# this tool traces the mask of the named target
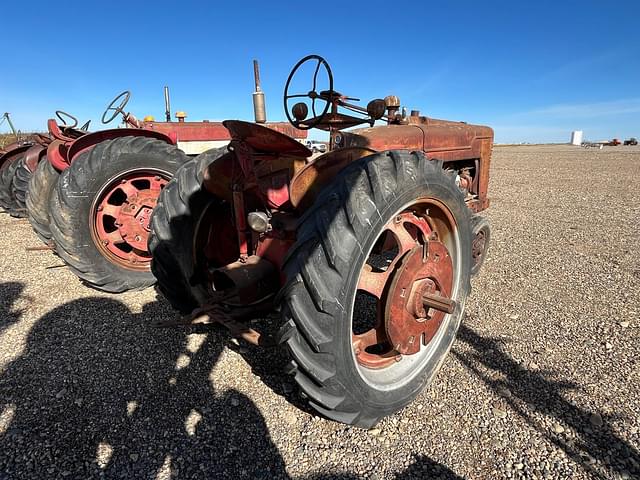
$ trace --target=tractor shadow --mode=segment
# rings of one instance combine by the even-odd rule
[[[0,478],[168,478],[172,477],[245,478],[276,478],[284,476],[284,463],[268,432],[264,419],[250,398],[235,390],[217,391],[210,374],[224,349],[224,339],[216,332],[189,336],[189,330],[152,329],[147,326],[154,319],[172,314],[166,304],[157,302],[146,305],[142,313],[134,314],[122,303],[112,299],[93,297],[73,301],[56,308],[39,319],[29,334],[24,353],[9,365],[0,377],[0,413],[10,411],[12,416],[0,426]],[[19,287],[13,287],[14,294],[19,293]]]
[[[7,282],[5,283],[0,283],[0,335],[8,328],[19,320],[23,312],[23,309],[16,309],[15,305],[22,296],[25,286],[23,283],[17,282]]]
[[[0,478],[65,478],[235,478],[288,479],[285,463],[271,436],[262,413],[248,396],[233,389],[221,391],[215,384],[211,371],[223,355],[228,335],[214,328],[196,329],[160,329],[148,327],[156,319],[176,315],[163,300],[147,304],[140,313],[132,313],[125,304],[112,298],[90,297],[72,301],[52,310],[40,318],[29,333],[23,353],[0,373]],[[247,360],[251,358],[253,368],[262,379],[274,385],[274,390],[286,393],[279,367],[284,358],[275,350],[233,344]],[[394,478],[429,478],[432,473],[440,478],[459,479],[454,473],[426,457],[416,457],[414,464]],[[23,290],[20,284],[3,284],[3,318],[17,315],[11,308],[11,297],[17,298]],[[338,478],[355,479],[360,476],[346,472],[336,476],[310,475],[308,479]]]
[[[553,371],[531,371],[517,362],[504,351],[502,339],[482,336],[463,323],[458,334],[457,341],[472,348],[470,353],[452,352],[458,359],[500,397],[522,418],[532,427],[540,431],[551,442],[584,468],[594,478],[609,478],[612,472],[616,477],[625,475],[640,475],[640,452],[632,445],[617,435],[610,426],[619,416],[602,414],[603,425],[600,427],[590,424],[590,416],[596,412],[590,412],[575,405],[564,398],[563,393],[572,390],[580,389],[579,385],[552,379]],[[574,431],[574,437],[546,429],[531,415],[531,411],[554,418],[557,423]],[[485,373],[485,367],[499,373],[495,378]],[[597,467],[598,463],[605,468],[607,472]],[[504,396],[505,388],[512,394]]]

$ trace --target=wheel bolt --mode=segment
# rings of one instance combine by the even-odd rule
[[[135,236],[135,241],[138,242],[141,240],[141,237],[138,235]]]
[[[154,180],[159,181],[161,180],[161,177],[160,176],[156,176],[155,175]]]
[[[109,244],[109,241],[107,240],[103,240],[102,242],[105,246]]]
[[[122,185],[123,184],[127,183],[127,180],[123,179],[121,181]]]
[[[97,211],[103,211],[103,206],[101,205],[97,207]]]

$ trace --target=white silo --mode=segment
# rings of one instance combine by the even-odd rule
[[[583,131],[573,131],[571,134],[571,144],[574,145],[580,146],[582,144],[583,138]]]

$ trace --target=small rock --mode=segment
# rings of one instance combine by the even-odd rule
[[[557,423],[553,426],[553,428],[554,432],[559,434],[564,432],[565,430],[563,426]]]
[[[240,406],[239,405],[240,403],[238,399],[236,398],[232,398],[230,401],[231,405],[234,407]]]
[[[373,428],[369,430],[368,431],[369,435],[374,436],[376,436],[380,434],[381,433],[381,429],[379,428]]]
[[[498,394],[506,398],[510,398],[512,395],[511,391],[507,388],[502,386],[497,389]]]
[[[523,463],[517,463],[514,465],[517,470],[522,470],[524,467]]]
[[[629,327],[630,323],[629,321],[621,321],[620,323],[619,321],[619,326],[623,328],[625,328]]]
[[[507,417],[507,412],[501,408],[495,407],[492,409],[494,416],[500,419],[503,419]]]
[[[602,418],[600,414],[595,413],[590,416],[589,420],[592,425],[596,427],[602,427],[604,423]]]
[[[62,388],[64,389],[62,389],[56,393],[55,398],[58,399],[62,398],[65,394],[66,393],[66,389]]]
[[[534,362],[530,362],[529,365],[529,369],[533,371],[537,371],[540,368],[538,364]]]
[[[129,455],[130,459],[135,462],[139,459],[139,454],[135,453],[133,453]]]
[[[509,318],[512,320],[517,320],[519,318],[519,314],[513,314],[512,316],[511,314]]]
[[[605,344],[605,348],[608,350],[610,350],[614,347],[613,346],[610,342],[606,342]]]

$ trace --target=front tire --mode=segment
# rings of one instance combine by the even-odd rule
[[[151,257],[147,249],[147,241],[150,216],[162,188],[188,158],[185,154],[176,147],[160,140],[144,137],[128,136],[105,141],[98,144],[89,151],[79,155],[61,175],[52,199],[51,212],[51,230],[57,253],[78,277],[91,287],[113,293],[147,288],[156,282],[150,270]]]
[[[470,288],[471,251],[470,213],[452,175],[442,169],[442,162],[429,160],[420,152],[392,151],[371,155],[351,164],[324,190],[301,220],[296,243],[292,248],[285,265],[287,282],[281,293],[284,324],[280,332],[280,342],[286,345],[292,357],[291,370],[312,407],[330,419],[367,428],[410,403],[435,376],[453,342],[464,312],[464,304]],[[409,301],[430,293],[451,302],[451,314],[424,307],[420,317],[405,319]],[[412,304],[411,308],[421,309],[422,303]]]

